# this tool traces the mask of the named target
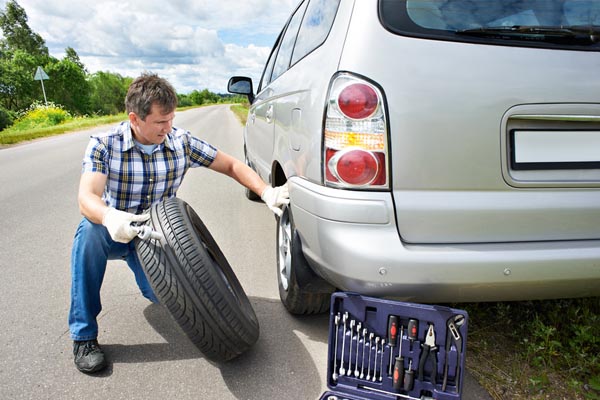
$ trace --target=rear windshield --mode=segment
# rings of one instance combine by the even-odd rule
[[[391,31],[399,34],[436,39],[534,47],[546,47],[600,51],[600,0],[380,0],[379,5],[380,18],[384,26]]]

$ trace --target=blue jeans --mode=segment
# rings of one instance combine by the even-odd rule
[[[125,260],[134,274],[138,286],[145,297],[154,303],[158,302],[138,260],[133,241],[126,244],[113,241],[104,225],[95,224],[84,218],[79,225],[75,235],[72,251],[71,266],[72,279],[71,296],[71,303],[69,317],[69,326],[72,340],[89,340],[96,339],[98,334],[98,325],[96,319],[102,308],[100,297],[100,291],[108,260],[120,259]]]

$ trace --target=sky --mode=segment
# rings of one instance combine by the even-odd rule
[[[63,58],[67,47],[75,49],[89,73],[107,71],[125,76],[136,77],[145,71],[154,72],[170,81],[179,93],[188,93],[206,88],[215,93],[226,93],[228,79],[235,75],[250,76],[257,84],[274,41],[299,0],[16,0],[26,11],[30,28],[43,37],[51,55],[59,59]],[[4,11],[7,0],[0,0],[0,9]]]

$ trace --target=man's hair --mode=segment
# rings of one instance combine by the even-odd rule
[[[171,84],[166,80],[153,73],[143,73],[140,77],[136,78],[129,87],[125,100],[125,105],[127,113],[133,112],[144,121],[146,117],[151,111],[152,104],[157,104],[161,109],[163,113],[168,113],[174,111],[177,105],[177,95],[175,90]]]

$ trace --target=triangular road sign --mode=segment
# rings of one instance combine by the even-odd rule
[[[34,80],[48,80],[49,78],[48,76],[42,68],[41,66],[38,66],[34,76]]]

